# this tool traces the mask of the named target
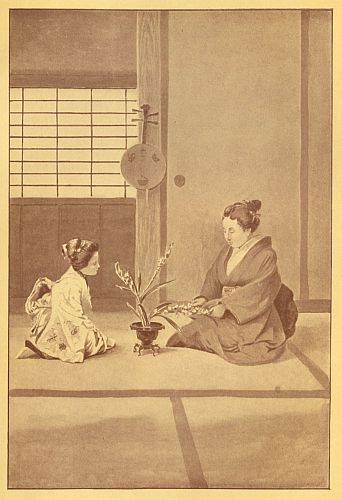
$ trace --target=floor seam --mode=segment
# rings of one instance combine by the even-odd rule
[[[208,485],[204,475],[198,452],[193,438],[191,430],[184,407],[182,400],[178,397],[170,397],[176,428],[177,434],[181,449],[184,463],[188,478],[190,488],[208,488]]]
[[[248,398],[256,399],[261,398],[269,398],[278,399],[282,398],[305,399],[317,398],[328,399],[330,394],[328,389],[306,390],[284,390],[280,389],[272,390],[174,390],[170,389],[162,390],[155,389],[150,390],[146,389],[132,390],[78,390],[32,389],[10,389],[9,393],[9,397],[15,398],[20,397],[57,397],[80,398],[123,398],[146,397],[177,398],[185,397],[189,398],[193,397],[197,398],[202,397],[225,397]]]
[[[305,366],[324,389],[329,391],[330,387],[330,381],[327,375],[314,361],[301,351],[293,341],[288,341],[288,347],[292,353],[296,356],[301,363]]]

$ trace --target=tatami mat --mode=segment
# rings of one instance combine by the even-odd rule
[[[189,484],[176,431],[170,399],[164,398],[96,399],[42,398],[10,398],[9,488],[165,488],[171,487],[188,488]]]
[[[295,335],[293,338],[293,343],[328,375],[330,371],[330,313],[318,313],[314,314],[306,313],[301,313],[299,316]]]
[[[240,488],[327,488],[329,477],[329,407],[327,401],[320,399],[275,399],[224,398],[210,398],[210,406],[206,398],[187,398],[171,400],[167,398],[117,398],[113,399],[39,398],[39,405],[36,398],[10,398],[9,457],[9,488]]]
[[[29,326],[27,319],[23,319],[24,324],[17,318],[10,330],[10,390],[110,391],[171,391],[175,390],[230,391],[274,391],[278,394],[282,391],[318,391],[325,388],[322,383],[293,352],[287,350],[279,360],[270,364],[251,366],[239,366],[229,363],[215,355],[191,349],[164,347],[169,334],[163,331],[158,338],[161,348],[160,354],[154,357],[149,351],[140,356],[132,352],[136,338],[134,333],[123,327],[127,319],[114,314],[111,316],[107,314],[100,318],[100,326],[109,335],[109,325],[117,321],[120,327],[116,329],[114,334],[118,346],[111,352],[85,360],[83,364],[69,364],[54,360],[45,360],[34,358],[17,360],[15,356],[24,342]]]
[[[280,400],[260,399],[212,398],[209,406],[204,398],[184,398],[183,402],[204,475],[209,488],[327,488],[329,479],[329,407],[327,401],[316,399],[304,400],[286,399]]]
[[[81,391],[90,390],[197,390],[270,390],[274,391],[289,390],[300,390],[305,391],[322,389],[321,385],[300,360],[293,353],[285,353],[284,357],[276,363],[254,366],[239,366],[228,363],[217,356],[194,350],[178,348],[164,348],[159,355],[154,357],[149,353],[139,356],[132,352],[132,345],[119,344],[117,349],[112,352],[86,360],[83,364],[73,365],[54,360],[50,361],[39,359],[10,360],[10,389],[44,389]]]
[[[127,327],[131,318],[125,313],[98,313],[97,324],[105,332],[115,336],[118,346],[114,351],[76,365],[34,358],[17,361],[15,357],[29,331],[29,322],[24,315],[12,315],[10,326],[10,392],[10,396],[9,463],[9,488],[287,488],[327,488],[329,477],[329,369],[329,318],[324,315],[300,316],[299,327],[286,352],[276,363],[247,367],[233,365],[214,355],[190,349],[164,348],[171,330],[162,332],[158,340],[162,348],[159,356],[154,357],[149,352],[140,357],[132,351],[136,336]]]

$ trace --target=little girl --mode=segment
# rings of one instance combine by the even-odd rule
[[[86,277],[96,275],[100,266],[99,261],[98,244],[91,241],[74,238],[62,247],[63,256],[69,260],[71,266],[55,283],[46,278],[39,278],[26,302],[25,309],[32,320],[31,336],[25,343],[25,348],[20,351],[16,358],[27,358],[34,354],[46,359],[57,359],[72,363],[83,362],[84,358],[105,352],[115,346],[115,341],[97,329],[88,316],[92,309],[90,295]]]

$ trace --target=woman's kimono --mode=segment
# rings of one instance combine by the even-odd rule
[[[53,283],[46,279],[38,279],[26,303],[25,308],[32,320],[31,337],[24,345],[28,346],[18,354],[17,358],[27,357],[32,351],[47,359],[58,359],[72,363],[83,362],[84,358],[104,352],[115,345],[114,340],[108,337],[96,328],[88,316],[91,311],[91,300],[88,286],[84,276],[70,267],[64,275],[57,281]]]
[[[286,339],[281,321],[274,304],[281,286],[281,280],[276,266],[277,259],[275,251],[271,248],[271,237],[260,237],[255,239],[252,245],[239,262],[227,273],[227,266],[234,250],[227,245],[222,249],[214,263],[208,272],[200,294],[208,300],[216,299],[223,304],[226,310],[222,319],[204,315],[195,317],[189,324],[183,327],[168,340],[167,346],[180,346],[193,348],[215,353],[233,363],[240,364],[257,364],[269,362],[278,357],[284,351]]]

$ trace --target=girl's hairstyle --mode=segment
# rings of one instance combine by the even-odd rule
[[[261,201],[257,200],[244,200],[241,202],[237,202],[231,205],[227,206],[224,210],[223,214],[222,219],[228,217],[231,219],[236,220],[243,229],[246,230],[250,229],[252,233],[256,230],[259,225],[260,221],[260,215],[259,211],[261,207]]]
[[[90,260],[94,253],[98,251],[99,247],[97,243],[87,240],[83,240],[78,238],[75,238],[70,240],[65,244],[62,245],[62,254],[64,258],[68,258],[69,261],[74,270],[79,271],[87,266]]]

